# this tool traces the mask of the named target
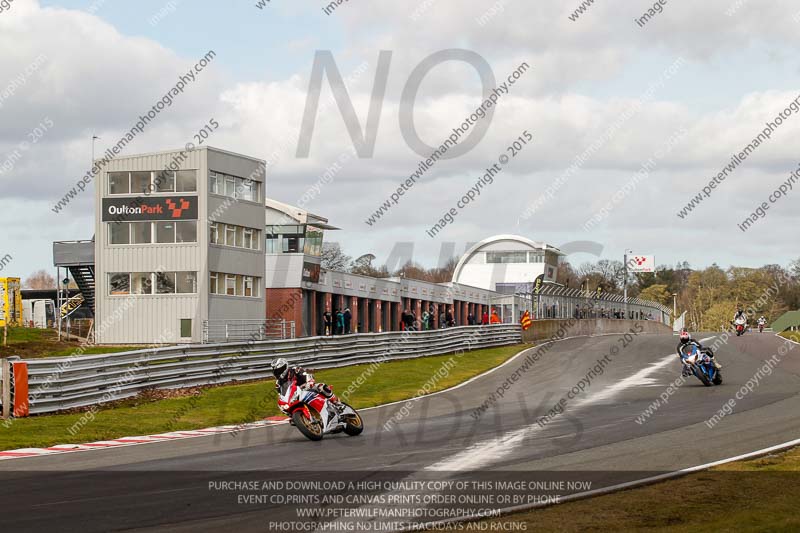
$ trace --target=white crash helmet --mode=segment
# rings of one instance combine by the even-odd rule
[[[288,373],[289,365],[288,361],[283,358],[279,358],[272,362],[272,372],[276,379],[281,379],[285,378]]]

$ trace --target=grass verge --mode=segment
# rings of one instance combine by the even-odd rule
[[[15,327],[9,329],[8,346],[0,346],[0,356],[5,357],[15,355],[28,359],[51,357],[67,357],[74,354],[80,347],[82,355],[109,354],[133,350],[142,349],[142,346],[86,346],[81,349],[81,343],[75,340],[59,340],[57,331],[50,329]]]
[[[706,471],[648,486],[518,514],[491,521],[501,528],[503,523],[527,526],[527,531],[589,532],[612,531],[635,531],[683,533],[771,531],[769,532],[800,532],[800,514],[797,509],[800,498],[800,447],[786,452],[752,460],[731,463]]]
[[[87,412],[14,419],[8,428],[0,421],[0,450],[33,447],[44,447],[56,444],[78,443],[132,436],[244,423],[279,414],[276,401],[274,380],[215,387],[195,390],[193,396],[154,400],[143,397],[118,402],[113,406]],[[362,376],[366,378],[347,400],[353,407],[364,408],[417,396],[420,389],[451,358],[457,363],[446,376],[437,381],[431,392],[446,389],[497,366],[510,358],[527,346],[516,345],[472,351],[459,356],[453,354],[408,360],[386,362],[368,374],[369,365],[359,365],[315,372],[315,380],[331,384],[340,394]]]
[[[780,334],[780,335],[785,338],[792,340],[796,342],[800,342],[800,332],[796,331],[786,331]]]

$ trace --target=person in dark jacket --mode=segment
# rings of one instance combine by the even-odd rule
[[[411,314],[407,307],[403,312],[401,317],[403,329],[409,331],[414,331],[414,319],[415,321],[414,315]]]
[[[344,330],[344,334],[350,334],[351,330],[352,316],[351,312],[349,308],[345,308],[343,315],[343,319],[344,321],[343,326]]]
[[[447,326],[449,327],[453,327],[456,325],[452,313],[449,309],[446,314],[446,318]]]
[[[324,336],[328,336],[332,335],[333,331],[332,326],[332,316],[330,311],[326,310],[323,314],[323,332],[322,332]]]

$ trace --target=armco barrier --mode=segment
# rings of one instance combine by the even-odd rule
[[[499,324],[483,326],[468,326],[428,331],[357,334],[333,337],[310,337],[298,339],[169,347],[102,355],[28,360],[30,414],[50,413],[71,408],[84,407],[135,396],[145,389],[156,388],[167,389],[260,379],[271,377],[271,362],[278,357],[284,357],[291,363],[314,369],[331,368],[378,361],[405,359],[444,354],[465,350],[521,343],[521,326]]]
[[[550,339],[561,330],[564,337],[580,336],[604,334],[624,333],[629,331],[637,324],[642,325],[644,333],[671,333],[672,329],[668,326],[657,321],[639,320],[600,319],[565,319],[561,320],[534,320],[531,328],[523,332],[523,342],[530,343]]]

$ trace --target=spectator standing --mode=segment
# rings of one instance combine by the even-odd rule
[[[351,330],[352,314],[349,308],[345,308],[343,315],[344,323],[343,322],[344,330],[344,334],[350,334]]]
[[[439,325],[440,329],[443,329],[447,327],[447,323],[445,311],[441,311],[439,315]]]
[[[498,324],[502,323],[502,322],[498,314],[496,309],[492,309],[491,319],[491,323],[494,324]]]
[[[427,331],[431,328],[429,323],[430,319],[430,315],[428,311],[426,309],[423,313],[422,318],[422,324],[423,330]]]
[[[344,328],[344,313],[339,309],[335,309],[335,335],[342,335]]]
[[[453,327],[456,325],[453,316],[452,311],[448,309],[446,313],[446,318],[447,326],[449,327]]]
[[[332,335],[333,331],[332,326],[332,316],[329,310],[325,310],[323,314],[323,335],[328,336]]]
[[[489,323],[489,316],[487,311],[484,311],[482,315],[481,321],[481,325],[488,325]]]

